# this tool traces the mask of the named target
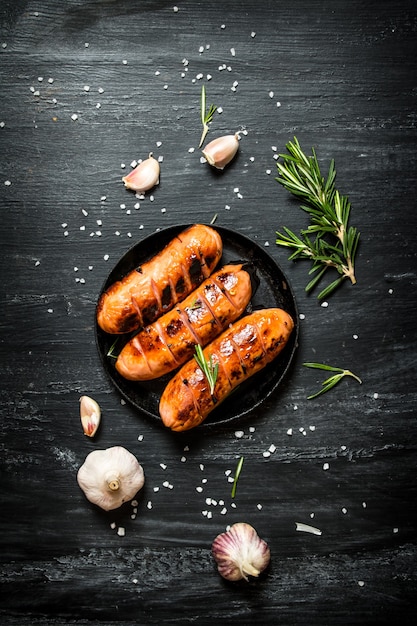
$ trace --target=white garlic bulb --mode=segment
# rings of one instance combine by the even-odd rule
[[[77,475],[77,482],[89,501],[108,511],[119,507],[125,502],[130,501],[143,486],[145,481],[143,468],[132,453],[120,446],[116,446],[103,450],[95,450],[88,454],[83,465],[79,469]]]
[[[93,437],[96,433],[100,423],[101,419],[101,411],[100,407],[96,401],[88,396],[83,395],[80,399],[80,416],[83,429],[85,435],[89,437]]]
[[[149,157],[143,161],[128,174],[122,178],[126,188],[141,193],[150,189],[159,183],[160,171],[160,163],[149,153]]]
[[[217,565],[219,573],[223,578],[232,581],[237,581],[243,579],[248,580],[248,576],[258,577],[261,572],[267,567],[270,561],[270,550],[268,544],[259,537],[255,529],[250,525],[246,523],[236,523],[230,527],[228,531],[217,536],[213,542],[212,547],[212,553]]]
[[[215,139],[208,144],[202,151],[202,153],[210,165],[218,169],[223,170],[226,165],[233,159],[237,152],[239,145],[239,133],[235,133],[234,135],[226,135]]]

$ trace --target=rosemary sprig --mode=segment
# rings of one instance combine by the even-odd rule
[[[201,147],[204,141],[209,129],[209,124],[212,120],[215,113],[218,107],[213,104],[211,104],[207,112],[206,109],[206,94],[205,87],[206,86],[202,85],[201,94],[201,120],[203,127],[202,135],[200,139],[199,148]]]
[[[242,468],[244,460],[244,459],[243,455],[239,460],[236,469],[233,484],[232,486],[231,497],[234,498],[236,494],[237,484]]]
[[[336,385],[342,378],[346,376],[350,376],[354,378],[362,385],[362,380],[356,375],[349,370],[335,367],[319,363],[303,363],[304,366],[311,368],[319,369],[328,371],[335,372],[335,374],[331,376],[322,383],[322,388],[317,392],[307,397],[307,399],[311,399],[316,397],[328,391]]]
[[[284,226],[283,233],[277,232],[276,244],[292,249],[290,260],[301,258],[309,259],[312,263],[309,274],[314,275],[305,288],[308,293],[319,283],[328,268],[335,268],[340,275],[318,294],[318,300],[328,296],[348,277],[352,284],[356,283],[354,265],[360,234],[355,227],[348,226],[351,206],[346,196],[342,196],[335,187],[336,170],[334,160],[331,161],[326,179],[322,175],[314,147],[311,156],[305,156],[296,137],[287,144],[288,154],[279,154],[283,162],[277,162],[279,176],[275,179],[291,193],[306,202],[300,207],[310,215],[310,224],[307,229],[302,230],[299,236]]]
[[[205,359],[201,345],[197,344],[195,347],[195,351],[194,358],[206,377],[209,384],[210,390],[211,395],[213,395],[214,389],[218,374],[218,363],[213,364],[213,359],[211,354],[208,361]]]
[[[117,337],[109,348],[107,353],[106,355],[107,357],[117,359],[117,354],[115,354],[116,347],[119,341],[119,337]]]

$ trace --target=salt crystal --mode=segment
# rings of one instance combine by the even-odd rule
[[[347,510],[344,506],[341,510],[344,515],[347,514]]]
[[[359,580],[358,583],[359,586],[362,587],[366,584],[365,583],[363,580]]]
[[[395,534],[399,532],[399,528],[398,527],[394,527],[393,529],[393,533]]]
[[[356,334],[354,334],[353,337],[354,340],[357,340],[358,339],[358,335]]]
[[[273,444],[271,444],[269,448],[269,452],[274,453],[276,450],[276,446]]]
[[[265,458],[269,458],[271,455],[272,454],[268,451],[264,451],[263,453],[263,457]]]
[[[152,509],[152,502],[150,501],[147,502],[147,507],[148,509]]]
[[[74,121],[76,121],[78,119],[78,115],[74,113],[74,114],[71,115],[71,119]]]
[[[256,34],[253,30],[251,33],[251,37],[253,38],[257,35]]]
[[[293,433],[293,429],[291,428],[290,427],[287,431],[287,435],[290,435],[290,437]]]
[[[269,92],[269,97],[272,98],[274,97],[274,92],[272,91]]]
[[[110,525],[111,529],[115,529],[116,527],[116,525],[113,521]]]
[[[163,463],[160,463],[160,467],[164,470],[168,469],[167,468],[167,465]]]
[[[105,254],[103,257],[104,260],[107,261],[108,261],[110,257],[109,258],[109,254]]]
[[[257,505],[257,509],[260,510],[263,508],[262,504],[258,503]]]
[[[90,90],[90,86],[88,85],[86,85],[83,87],[84,91],[89,92]]]
[[[328,302],[322,302],[321,305],[321,307],[326,308],[329,306]]]
[[[117,534],[122,537],[123,536],[125,536],[125,528],[123,527],[119,527],[117,531]]]
[[[183,463],[187,461],[185,460],[187,460],[185,456],[182,456],[180,460],[182,461],[180,462],[184,462]]]
[[[143,441],[144,439],[144,435],[142,434],[140,434],[137,439],[139,441]]]
[[[237,55],[236,54],[235,48],[231,48],[230,51],[230,52],[233,57]]]
[[[236,438],[242,438],[244,436],[244,432],[242,431],[235,431],[235,433],[234,433]]]
[[[203,489],[201,486],[197,486],[196,489],[197,492],[200,493],[204,490]]]
[[[328,464],[327,462],[323,464],[323,470],[325,470],[325,471],[329,469],[329,462]]]

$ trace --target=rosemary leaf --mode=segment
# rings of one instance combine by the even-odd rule
[[[312,399],[330,390],[346,376],[351,376],[361,384],[362,384],[362,380],[356,375],[349,370],[327,365],[321,363],[307,362],[302,365],[311,368],[320,369],[325,371],[334,372],[334,374],[328,378],[324,381],[323,381],[321,389],[317,392],[307,397],[307,399]]]
[[[234,498],[236,494],[237,484],[242,468],[244,460],[244,459],[243,455],[239,460],[236,468],[233,485],[232,486],[231,497]]]
[[[203,349],[198,343],[195,347],[195,351],[194,358],[204,374],[209,384],[210,390],[211,395],[213,395],[214,389],[218,374],[218,363],[213,363],[212,355],[210,355],[210,359],[207,361],[204,356]]]
[[[342,196],[335,187],[336,170],[334,160],[332,160],[326,178],[322,175],[315,149],[309,157],[304,153],[296,137],[286,145],[288,153],[279,155],[283,162],[277,162],[278,176],[276,180],[293,195],[304,200],[300,208],[309,215],[310,221],[308,228],[301,231],[302,239],[286,227],[283,228],[284,233],[277,232],[276,244],[294,250],[288,258],[294,260],[302,258],[312,261],[315,272],[321,265],[322,271],[305,287],[308,293],[319,284],[326,270],[332,268],[341,275],[318,293],[318,300],[328,296],[347,278],[352,284],[356,283],[354,265],[360,234],[357,229],[348,225],[351,209],[350,202],[346,196]]]
[[[206,94],[205,87],[206,86],[202,85],[201,94],[201,120],[203,127],[202,135],[200,139],[199,148],[203,145],[204,141],[209,129],[209,123],[211,122],[215,112],[216,112],[217,108],[214,104],[211,104],[207,112],[206,109]]]

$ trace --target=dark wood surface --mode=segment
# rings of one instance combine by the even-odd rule
[[[1,275],[1,624],[304,624],[313,625],[414,623],[417,603],[416,404],[416,95],[417,10],[414,2],[230,0],[211,2],[161,1],[2,0],[0,7]],[[129,247],[162,227],[195,222],[209,223],[217,214],[216,224],[239,232],[265,248],[286,273],[295,293],[301,318],[298,353],[284,384],[246,419],[230,426],[175,435],[123,402],[103,370],[95,344],[94,315],[97,296],[112,267]],[[308,153],[313,145],[324,168],[335,158],[338,188],[352,201],[352,222],[361,232],[356,286],[345,284],[322,306],[304,291],[309,265],[289,262],[287,252],[275,244],[275,231],[287,225],[298,233],[308,218],[275,180],[276,157],[295,135]],[[124,445],[144,464],[146,482],[133,520],[131,504],[110,514],[89,504],[76,483],[76,471],[91,450]],[[271,546],[271,566],[261,579],[230,585],[218,576],[209,548],[215,536],[237,520],[251,523]],[[224,109],[213,119],[208,138],[244,128],[238,158],[219,176],[200,160],[200,90],[204,82],[208,99]],[[133,160],[151,153],[162,158],[160,185],[135,209],[136,198],[120,182]],[[351,369],[364,383],[346,380],[321,398],[306,400],[324,378],[301,364],[313,360]],[[81,433],[78,400],[85,393],[101,405],[104,417],[98,436],[92,441]],[[243,455],[244,464],[234,502],[226,475]],[[296,521],[318,526],[321,537],[295,531]]]

